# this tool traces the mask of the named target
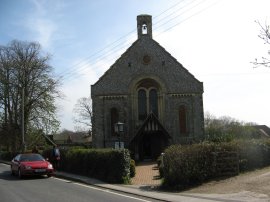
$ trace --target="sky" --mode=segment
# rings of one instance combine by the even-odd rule
[[[61,78],[61,92],[65,95],[63,99],[57,100],[58,114],[62,129],[74,130],[73,118],[74,114],[73,109],[78,99],[84,97],[90,97],[90,86],[95,83],[126,50],[137,39],[136,20],[137,15],[144,14],[152,15],[153,29],[153,38],[184,66],[188,71],[204,84],[204,111],[217,117],[228,116],[240,121],[249,122],[270,126],[270,68],[262,67],[255,68],[251,62],[264,56],[270,58],[268,54],[269,46],[259,37],[260,27],[255,21],[270,24],[270,0],[133,0],[0,0],[0,45],[7,45],[11,40],[32,41],[40,43],[43,51],[51,55],[50,65],[54,68],[54,72],[57,78]]]

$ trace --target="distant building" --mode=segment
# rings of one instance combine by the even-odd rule
[[[270,128],[268,126],[264,125],[254,125],[253,127],[258,130],[258,133],[260,137],[265,138],[270,138]]]
[[[59,134],[54,134],[53,137],[53,142],[58,145],[76,144],[83,144],[87,145],[91,144],[92,140],[92,136],[90,135],[86,132],[78,132],[66,131]]]
[[[106,72],[95,84],[91,86],[91,92],[93,111],[93,146],[97,148],[115,147],[118,141],[122,142],[125,148],[129,148],[136,159],[155,158],[170,144],[181,143],[188,143],[204,138],[203,86],[203,83],[199,81],[171,55],[152,38],[152,17],[149,15],[138,15],[137,22],[138,38]],[[124,133],[119,136],[114,129],[114,125],[118,122],[123,122],[125,127]]]

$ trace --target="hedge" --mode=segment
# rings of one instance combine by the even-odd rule
[[[126,149],[117,150],[113,149],[90,149],[74,148],[72,149],[60,149],[61,154],[60,169],[61,170],[91,177],[105,181],[111,183],[130,183],[130,178],[135,176],[135,161],[130,158],[130,152]],[[10,161],[18,153],[6,152],[0,152],[0,159]],[[52,161],[52,149],[47,149],[42,152],[42,155]]]
[[[238,165],[240,172],[242,172],[270,165],[270,139],[253,139],[251,140],[237,140],[226,143],[203,142],[198,144],[188,145],[173,145],[167,148],[163,157],[163,163],[161,168],[160,166],[160,175],[163,176],[163,186],[178,189],[206,181],[206,180],[220,176],[218,171],[221,169],[225,169],[231,167],[233,162],[227,161],[223,164],[224,168],[220,168],[216,165],[220,157],[217,154],[229,152],[235,152],[239,158]]]
[[[200,183],[215,176],[216,168],[214,164],[215,162],[213,153],[217,151],[222,151],[224,146],[229,150],[234,150],[227,145],[219,145],[212,143],[204,142],[204,143],[189,145],[173,145],[165,150],[165,154],[163,158],[163,170],[162,174],[164,177],[163,182],[163,186],[167,187],[182,188],[193,184]]]
[[[61,150],[61,156],[60,169],[64,171],[70,172],[87,176],[102,180],[107,182],[114,183],[128,183],[130,179],[130,155],[128,150],[124,149],[119,150],[111,149],[71,149],[69,150]],[[46,151],[43,155],[45,156],[50,155],[50,151]]]

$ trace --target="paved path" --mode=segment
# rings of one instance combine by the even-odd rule
[[[136,170],[136,174],[135,177],[131,179],[131,184],[134,185],[146,185],[155,186],[160,185],[161,181],[160,177],[159,176],[159,171],[156,162],[140,162],[136,165],[135,172]]]

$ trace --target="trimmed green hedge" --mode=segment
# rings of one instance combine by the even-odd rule
[[[163,186],[177,189],[203,182],[209,179],[214,178],[219,176],[219,169],[216,164],[217,160],[217,153],[235,152],[238,154],[239,160],[239,170],[242,172],[270,165],[270,139],[254,139],[252,140],[237,140],[225,143],[202,142],[202,143],[190,145],[173,145],[165,150],[162,167],[160,165],[160,175],[163,176]],[[227,161],[222,169],[232,167],[231,161]]]
[[[211,143],[204,142],[200,144],[186,145],[173,145],[169,147],[169,148],[165,150],[165,154],[163,160],[163,171],[162,173],[164,177],[163,184],[166,187],[182,188],[186,186],[202,182],[214,176],[215,176],[215,172],[214,157],[213,152],[222,150],[222,145],[218,145]]]
[[[107,182],[114,183],[129,183],[130,177],[130,155],[128,150],[124,149],[119,150],[111,149],[72,149],[68,150],[61,150],[61,156],[60,169],[64,171],[80,174],[99,179]],[[44,155],[45,156],[49,155],[51,151],[46,151]]]

